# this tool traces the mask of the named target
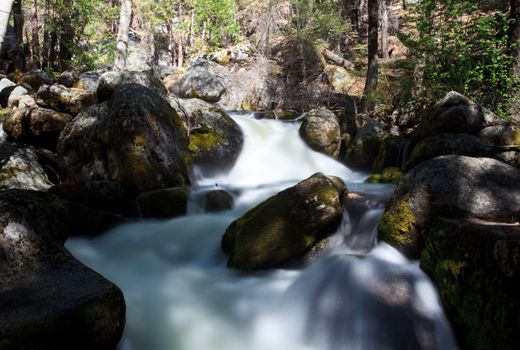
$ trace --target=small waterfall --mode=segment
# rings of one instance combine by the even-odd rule
[[[405,171],[407,161],[408,161],[410,149],[411,142],[409,139],[405,139],[401,145],[399,149],[398,158],[398,163],[401,169]]]
[[[247,115],[234,115],[244,132],[246,145],[231,172],[210,178],[199,173],[199,183],[193,187],[188,216],[160,221],[143,221],[119,227],[96,239],[70,239],[65,245],[77,258],[115,283],[123,290],[127,306],[127,320],[125,334],[119,350],[265,350],[416,349],[455,349],[453,336],[441,309],[437,295],[430,281],[414,262],[408,261],[392,248],[381,243],[376,245],[376,228],[385,200],[393,190],[393,186],[364,184],[365,174],[354,172],[324,155],[311,151],[298,137],[298,123],[286,123],[274,120],[255,120]],[[338,176],[345,180],[350,191],[359,194],[359,199],[350,201],[343,225],[333,239],[332,250],[307,267],[250,272],[229,269],[220,247],[221,238],[229,223],[263,200],[318,171]],[[228,191],[236,199],[234,209],[215,214],[204,214],[198,203],[205,193],[218,187]]]
[[[4,143],[6,139],[7,136],[5,132],[4,133],[3,125],[4,124],[0,123],[0,144]]]

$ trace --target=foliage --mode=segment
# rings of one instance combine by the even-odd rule
[[[423,0],[416,7],[416,22],[417,34],[407,38],[406,42],[417,61],[424,63],[423,80],[422,85],[426,88],[420,91],[417,102],[422,105],[427,105],[442,97],[448,90],[455,90],[502,114],[507,110],[511,89],[517,79],[508,73],[513,59],[508,55],[508,31],[509,19],[506,10],[507,6],[500,0],[493,6],[488,2],[477,2],[470,0]]]
[[[235,18],[236,7],[234,0],[190,0],[195,14],[195,20],[197,32],[201,34],[205,30],[205,36],[207,36],[210,47],[219,47],[235,42],[238,37],[240,27]]]

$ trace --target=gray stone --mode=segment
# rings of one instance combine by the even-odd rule
[[[44,170],[38,162],[38,157],[30,148],[23,148],[17,145],[8,143],[4,143],[0,145],[0,189],[20,189],[46,191],[52,185],[48,179]]]
[[[74,116],[84,109],[97,103],[97,97],[95,93],[80,89],[72,88],[68,88],[62,85],[42,85],[36,95],[36,101],[39,106],[46,108],[48,108]]]
[[[102,74],[98,83],[97,92],[99,103],[109,99],[117,88],[121,85],[126,84],[138,84],[146,87],[152,90],[166,100],[168,97],[168,92],[162,82],[154,76],[143,72],[131,71],[122,71],[120,72],[113,71]]]
[[[27,95],[29,91],[25,88],[21,86],[17,86],[10,94],[8,100],[8,107],[15,107],[19,105],[19,101],[21,97]]]
[[[338,119],[334,113],[324,107],[319,109],[311,110],[300,126],[299,133],[302,138],[310,148],[318,152],[323,153],[332,157],[335,158],[339,156],[341,141],[340,127]]]
[[[180,86],[180,93],[181,97],[190,98],[198,98],[210,102],[217,102],[225,91],[229,84],[226,69],[216,63],[203,59],[199,59],[192,63],[192,64],[182,79]]]

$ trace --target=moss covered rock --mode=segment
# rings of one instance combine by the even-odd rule
[[[425,243],[421,255],[421,267],[432,279],[437,286],[443,303],[462,348],[480,350],[495,348],[500,349],[516,349],[518,345],[518,336],[520,329],[520,305],[517,300],[520,293],[520,226],[516,224],[497,223],[474,219],[438,219],[430,223],[425,232]]]
[[[164,99],[168,99],[168,92],[163,84],[159,79],[148,73],[135,71],[110,71],[101,75],[97,86],[97,94],[99,102],[102,102],[109,99],[120,85],[127,84],[138,84],[146,87],[153,91]]]
[[[409,257],[418,258],[422,247],[422,229],[428,224],[430,219],[438,216],[455,217],[465,217],[470,216],[488,220],[494,220],[508,222],[516,222],[520,217],[520,170],[499,161],[488,158],[474,158],[453,155],[434,158],[419,165],[406,174],[389,201],[378,228],[380,238],[390,243]]]
[[[185,187],[175,187],[177,188],[160,189],[142,193],[137,198],[137,204],[140,208],[140,212],[143,218],[171,218],[181,216],[186,214],[187,210],[189,190]]]
[[[185,120],[190,127],[190,131],[188,148],[195,164],[201,168],[205,174],[211,174],[223,171],[233,166],[243,146],[243,135],[241,130],[237,123],[219,107],[213,105],[198,99],[180,99],[171,97],[170,100],[171,105],[175,108],[179,115],[183,115]]]
[[[214,190],[209,192],[204,196],[203,203],[203,207],[205,212],[218,212],[232,209],[234,202],[232,195],[227,192],[223,190]]]
[[[321,108],[319,109],[311,110],[300,126],[299,133],[302,138],[310,148],[318,152],[323,153],[334,158],[338,157],[339,155],[341,143],[341,134],[338,119],[334,113],[325,108]]]
[[[392,167],[400,167],[404,168],[404,163],[409,155],[410,147],[410,141],[402,137],[390,136],[384,140],[380,147],[378,155],[374,162],[372,166],[372,170],[378,173],[382,172],[385,168]]]
[[[365,182],[368,183],[391,183],[398,184],[401,180],[404,175],[402,170],[400,168],[394,167],[390,167],[385,169],[384,169],[382,173],[380,174],[374,174],[369,177]]]
[[[482,143],[477,136],[465,134],[456,134],[442,133],[422,140],[414,147],[406,164],[406,168],[410,169],[424,161],[440,156],[449,154],[471,156],[471,157],[486,156],[490,153],[490,148]]]
[[[189,185],[192,177],[191,159],[188,150],[188,144],[183,122],[172,107],[165,100],[148,88],[135,84],[128,84],[118,87],[110,100],[100,104],[92,106],[78,115],[61,133],[57,149],[59,155],[69,171],[69,178],[75,182],[81,182],[105,180],[118,182],[130,192],[135,194],[156,189]]]
[[[347,191],[344,184],[339,178],[331,177],[318,173],[294,186],[283,191],[263,202],[230,224],[223,237],[222,244],[223,249],[229,256],[229,265],[241,269],[251,269],[268,268],[294,257],[302,256],[320,241],[335,231],[342,219],[343,213],[342,205]]]

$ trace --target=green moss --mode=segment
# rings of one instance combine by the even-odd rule
[[[397,248],[401,248],[405,247],[416,240],[416,234],[415,229],[416,219],[408,203],[404,201],[401,201],[392,209],[385,211],[378,226],[378,231],[380,239],[381,239],[393,246]]]
[[[217,145],[222,144],[227,144],[227,140],[221,136],[214,132],[208,132],[204,133],[195,133],[190,135],[189,140],[188,149],[193,153],[204,152],[213,150]]]
[[[392,183],[396,184],[400,182],[402,177],[403,177],[403,173],[401,169],[396,167],[389,167],[385,169],[384,169],[381,175],[381,182],[384,183]]]
[[[292,120],[296,119],[299,115],[299,113],[297,111],[293,110],[275,110],[274,112],[276,116],[277,119],[282,120]]]
[[[5,120],[12,112],[13,111],[12,108],[0,108],[0,123],[3,123]]]
[[[372,174],[370,177],[365,180],[365,183],[370,183],[372,184],[377,183],[381,183],[382,178],[381,174]]]

